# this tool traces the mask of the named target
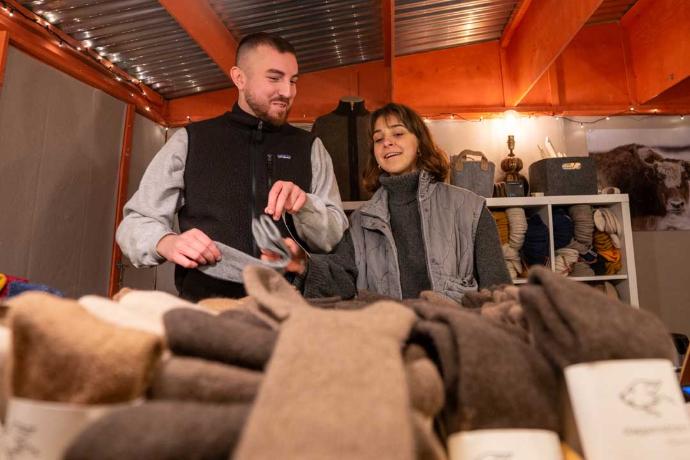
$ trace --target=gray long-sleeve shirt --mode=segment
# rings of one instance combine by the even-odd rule
[[[156,245],[163,236],[174,233],[173,224],[176,213],[184,204],[184,174],[188,148],[188,138],[186,129],[179,129],[168,141],[155,156],[145,171],[137,191],[124,207],[123,219],[116,232],[116,239],[123,252],[136,267],[153,266],[161,263],[165,260],[156,252]],[[312,145],[311,152],[312,177],[311,190],[307,191],[307,200],[304,206],[293,218],[298,234],[314,251],[330,252],[340,240],[349,223],[342,209],[342,203],[333,170],[331,158],[320,139],[316,138]]]

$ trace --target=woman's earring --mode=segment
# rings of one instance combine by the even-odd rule
[[[382,170],[382,168],[380,164],[377,165],[379,170]]]

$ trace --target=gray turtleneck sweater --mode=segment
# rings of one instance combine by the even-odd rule
[[[422,290],[432,289],[426,266],[426,256],[422,237],[421,222],[417,194],[419,172],[400,176],[392,177],[380,176],[380,182],[387,190],[392,231],[397,249],[401,285],[404,298],[416,298]],[[312,254],[305,275],[297,278],[296,283],[306,298],[339,296],[345,299],[352,298],[357,294],[356,282],[357,272],[353,242],[348,229],[333,253],[327,254]],[[512,283],[506,268],[496,225],[486,206],[479,217],[475,240],[475,249],[474,274],[480,289],[496,285]]]
[[[417,194],[419,179],[419,172],[396,176],[389,176],[381,175],[379,180],[388,193],[388,202],[391,230],[394,237],[397,254],[403,298],[416,298],[422,290],[431,290],[431,282],[427,271],[426,256],[423,238]]]

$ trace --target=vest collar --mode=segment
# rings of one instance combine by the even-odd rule
[[[241,108],[237,102],[236,102],[230,111],[225,114],[226,118],[231,121],[247,127],[251,129],[256,129],[262,120],[248,113]],[[276,132],[281,130],[284,125],[280,126],[276,126],[263,120],[262,131]]]
[[[388,193],[383,186],[380,186],[372,197],[360,207],[361,214],[375,218],[381,219],[386,222],[389,222],[390,218],[388,206]],[[436,184],[431,175],[425,170],[420,170],[419,183],[417,193],[418,198],[422,201],[428,199]]]

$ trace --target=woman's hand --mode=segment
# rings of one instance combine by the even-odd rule
[[[290,251],[292,257],[285,269],[288,272],[295,273],[300,275],[304,274],[306,267],[306,254],[292,238],[283,238],[284,241]],[[279,261],[281,257],[277,253],[265,249],[261,249],[261,260],[271,262]]]

